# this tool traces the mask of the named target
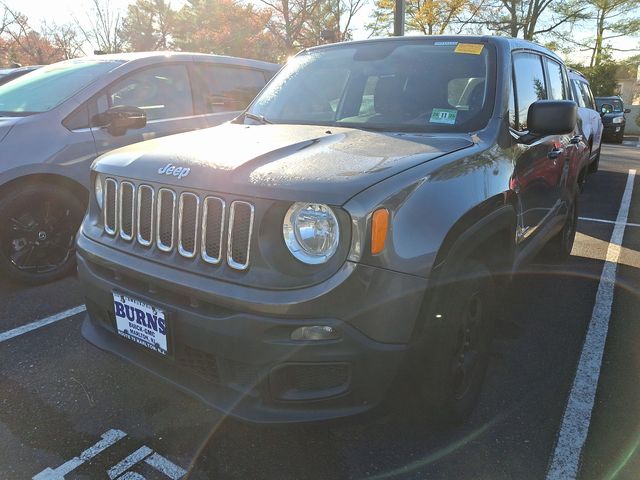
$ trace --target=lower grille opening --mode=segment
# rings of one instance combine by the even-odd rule
[[[198,349],[185,345],[176,354],[176,362],[179,366],[215,383],[219,383],[220,378],[216,356]]]
[[[270,375],[270,385],[272,396],[278,400],[293,401],[310,400],[330,397],[343,394],[348,390],[350,381],[350,366],[345,363],[326,363],[324,364],[285,364],[275,369]]]

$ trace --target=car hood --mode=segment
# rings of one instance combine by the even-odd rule
[[[24,118],[22,117],[4,117],[0,116],[0,142],[2,142],[12,128]]]
[[[455,151],[472,146],[473,142],[465,136],[431,136],[424,134],[381,133],[356,129],[299,125],[245,125],[228,123],[217,127],[162,138],[136,144],[107,153],[97,160],[95,167],[99,172],[140,180],[176,185],[180,188],[191,188],[256,197],[341,204],[368,187],[405,169]],[[177,173],[169,167],[181,168]]]

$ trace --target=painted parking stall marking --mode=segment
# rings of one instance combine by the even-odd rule
[[[145,445],[143,445],[107,470],[107,474],[110,480],[145,480],[142,475],[130,469],[143,462],[172,480],[179,480],[188,472]],[[32,480],[64,480],[66,476],[110,447],[127,436],[126,432],[116,429],[111,429],[103,434],[101,440],[84,451],[78,456],[66,462],[54,469],[49,467],[32,477]]]
[[[628,176],[620,207],[608,247],[593,310],[573,383],[564,413],[556,446],[547,474],[547,480],[560,480],[575,479],[578,474],[582,452],[588,433],[602,361],[613,301],[618,263],[630,206],[636,170],[629,170]]]
[[[0,343],[53,323],[60,321],[86,311],[85,305],[78,306],[48,317],[36,321],[13,329],[2,333],[0,333]]]
[[[33,477],[33,480],[63,480],[65,476],[119,441],[127,435],[122,430],[113,429],[106,432],[102,435],[102,439],[92,446],[88,448],[79,455],[64,463],[55,469],[47,468]]]
[[[617,221],[587,217],[579,217],[579,220],[584,221],[609,224],[618,225]],[[640,224],[637,223],[627,222],[623,224],[626,227],[640,227]]]

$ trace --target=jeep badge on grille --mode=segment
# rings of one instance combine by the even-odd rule
[[[161,168],[157,170],[159,174],[170,175],[175,176],[179,179],[186,177],[190,172],[190,168],[184,167],[176,167],[170,163]]]

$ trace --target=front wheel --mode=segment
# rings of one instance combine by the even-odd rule
[[[426,310],[425,326],[420,345],[419,363],[414,368],[421,409],[428,419],[441,423],[460,423],[470,415],[480,394],[488,363],[495,319],[495,289],[491,273],[486,267],[474,261],[468,261],[453,273],[451,280],[436,289]]]
[[[63,277],[72,271],[75,265],[74,247],[75,235],[85,210],[83,203],[69,191],[51,184],[32,184],[16,186],[5,193],[0,198],[0,266],[11,279],[30,284],[42,284]]]

